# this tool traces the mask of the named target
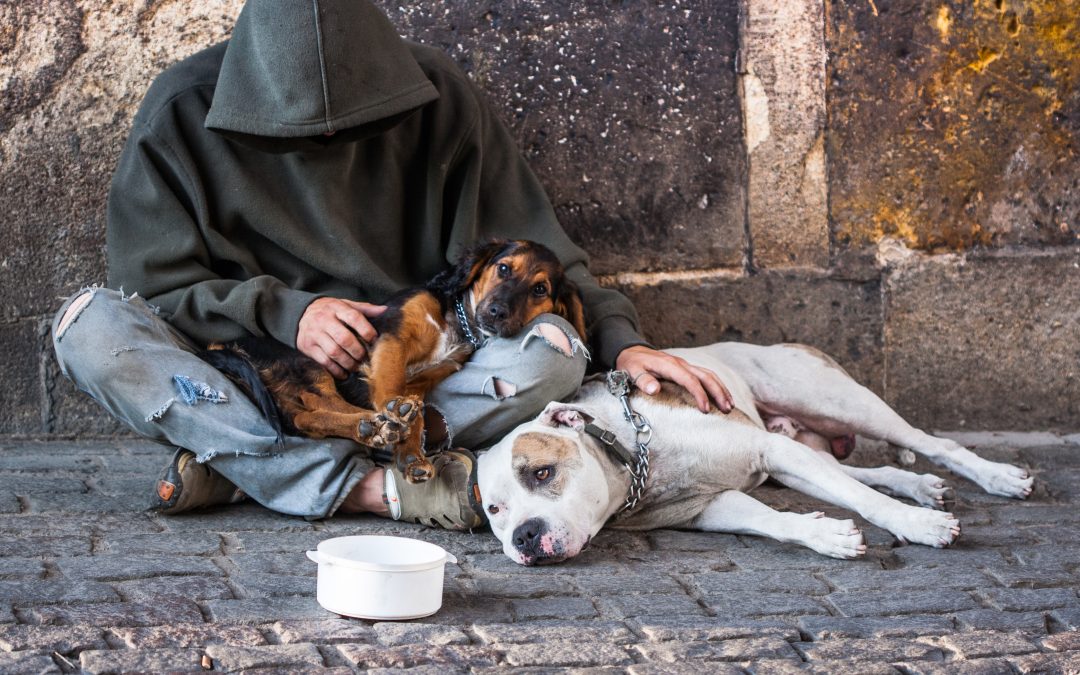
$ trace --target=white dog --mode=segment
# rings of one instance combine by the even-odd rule
[[[984,460],[953,441],[932,436],[910,426],[872,392],[856,383],[830,357],[802,345],[755,346],[737,343],[722,343],[693,349],[673,349],[668,352],[716,372],[731,392],[735,408],[730,414],[699,412],[687,395],[668,387],[658,396],[632,395],[627,404],[652,425],[651,439],[637,434],[619,398],[600,380],[587,381],[573,402],[550,404],[537,419],[521,425],[479,458],[478,483],[491,526],[510,559],[525,565],[562,561],[578,554],[604,525],[630,529],[674,527],[765,536],[801,544],[830,557],[853,558],[866,553],[862,535],[851,520],[835,520],[818,513],[800,514],[776,511],[745,494],[771,476],[787,486],[853,511],[905,541],[939,547],[950,545],[961,532],[958,520],[940,509],[945,486],[941,479],[888,467],[871,469],[842,466],[835,458],[846,444],[835,441],[858,434],[909,448],[998,495],[1025,499],[1031,492],[1032,480],[1024,469]],[[631,469],[638,467],[639,441],[647,441],[649,474],[639,501],[628,509],[623,505],[634,498]],[[924,506],[907,505],[866,486],[883,487]]]

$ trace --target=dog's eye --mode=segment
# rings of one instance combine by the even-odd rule
[[[498,506],[494,505],[489,505],[487,508],[488,512],[492,515],[498,514],[500,510]]]
[[[537,481],[542,482],[547,481],[551,477],[552,471],[550,467],[545,467],[535,471],[534,476]]]
[[[510,267],[504,263],[500,263],[497,267],[497,272],[499,277],[504,279],[509,277],[511,272]]]
[[[538,283],[532,289],[532,295],[539,298],[547,297],[548,292],[546,284]]]

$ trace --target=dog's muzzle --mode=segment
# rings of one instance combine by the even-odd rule
[[[562,548],[553,542],[547,523],[542,518],[534,517],[525,521],[514,530],[512,536],[512,543],[515,548],[522,556],[524,564],[529,565],[558,562],[564,559]]]

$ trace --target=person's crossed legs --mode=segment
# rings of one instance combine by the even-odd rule
[[[345,439],[288,437],[278,446],[275,432],[245,395],[226,377],[196,356],[197,346],[164,320],[141,298],[102,288],[83,290],[67,301],[53,322],[54,349],[62,371],[80,388],[140,435],[194,454],[177,453],[167,471],[208,481],[212,489],[198,490],[216,504],[238,498],[237,489],[272,510],[312,518],[325,518],[336,512],[368,512],[456,527],[469,527],[471,458],[469,453],[447,452],[437,465],[441,474],[427,483],[413,485],[376,466],[369,449]],[[547,402],[574,394],[584,374],[587,356],[573,329],[560,317],[543,314],[514,338],[489,340],[463,367],[428,395],[432,440],[452,441],[454,445],[479,448],[494,441],[519,422],[539,412]],[[207,505],[196,498],[183,508]],[[223,476],[230,485],[213,484]]]

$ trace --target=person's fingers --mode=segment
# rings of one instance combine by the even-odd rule
[[[660,389],[660,383],[655,377],[646,372],[642,372],[634,378],[634,385],[639,389],[650,395],[657,393]]]
[[[684,363],[675,363],[670,365],[667,373],[661,373],[667,378],[684,388],[694,399],[699,410],[703,412],[708,412],[710,408],[709,396],[702,384],[695,375],[688,369]]]
[[[345,379],[349,374],[340,366],[320,347],[316,344],[307,355],[318,363],[332,375],[335,379]]]
[[[346,326],[352,330],[357,336],[368,344],[374,343],[378,335],[375,329],[368,320],[369,317],[357,306],[365,303],[353,303],[344,303],[336,313],[336,317]],[[375,316],[382,313],[380,310]]]
[[[354,359],[332,338],[330,334],[325,332],[318,338],[318,346],[330,361],[340,369],[343,377],[357,368],[358,362]]]
[[[733,407],[733,401],[730,392],[719,377],[711,370],[695,366],[691,366],[691,368],[720,410],[725,413],[729,413]]]
[[[326,332],[333,341],[346,352],[349,357],[356,363],[363,361],[366,353],[366,346],[358,337],[356,333],[343,323],[331,323],[327,328]],[[342,362],[340,365],[346,365]]]

